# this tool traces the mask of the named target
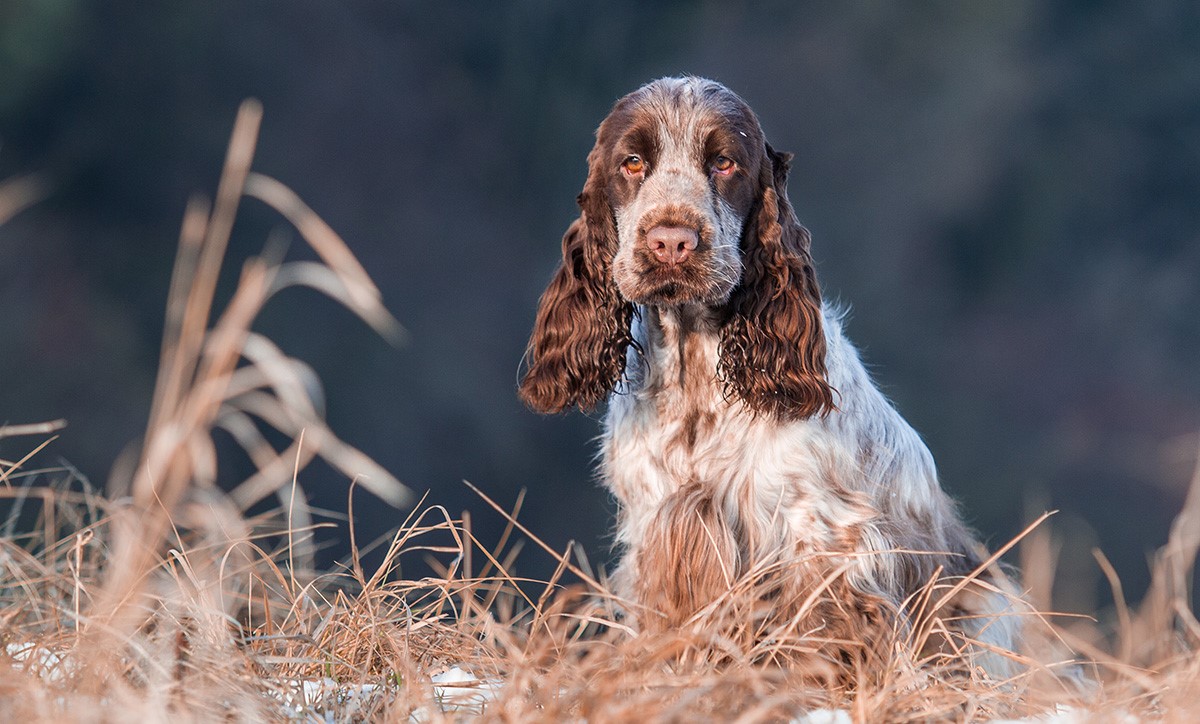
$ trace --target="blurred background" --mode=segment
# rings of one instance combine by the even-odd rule
[[[579,414],[542,419],[523,409],[515,395],[518,367],[540,293],[556,265],[560,235],[574,217],[595,127],[617,97],[660,75],[692,73],[726,82],[756,109],[774,146],[796,153],[789,195],[810,230],[825,294],[852,306],[849,330],[881,385],[931,446],[947,486],[985,539],[998,546],[1044,509],[1059,509],[1052,526],[1063,541],[1056,605],[1085,611],[1106,590],[1090,550],[1102,547],[1134,597],[1146,586],[1146,554],[1164,541],[1194,466],[1200,425],[1200,6],[1191,0],[964,3],[661,3],[445,2],[269,0],[150,4],[131,0],[6,0],[0,4],[0,178],[44,173],[53,193],[0,228],[0,424],[67,418],[71,425],[37,460],[65,460],[101,484],[118,453],[145,429],[178,225],[191,192],[213,193],[236,106],[245,97],[261,98],[266,113],[254,168],[289,184],[352,246],[411,336],[394,349],[346,312],[313,292],[293,291],[273,302],[258,327],[322,375],[332,428],[434,502],[472,513],[480,539],[494,543],[504,523],[460,482],[468,479],[505,505],[528,488],[522,520],[554,547],[576,538],[596,563],[607,559],[612,505],[590,475],[597,421]],[[224,288],[283,220],[255,201],[245,201],[235,230]],[[316,465],[299,478],[317,505],[344,511],[348,480]],[[399,524],[405,512],[367,504],[356,506],[363,540]],[[554,561],[531,550],[517,564],[523,574],[547,575]],[[4,440],[0,458],[27,453],[29,440]],[[345,540],[327,532],[326,561],[346,552]]]

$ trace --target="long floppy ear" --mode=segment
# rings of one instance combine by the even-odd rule
[[[602,189],[595,176],[598,151],[593,151],[592,174],[579,198],[582,214],[568,229],[562,240],[562,262],[541,298],[533,332],[526,353],[529,366],[519,389],[520,398],[533,410],[544,413],[557,413],[575,405],[585,411],[592,410],[618,383],[625,369],[626,349],[632,341],[630,328],[634,307],[620,297],[611,273],[611,263],[617,244],[615,226]]]
[[[786,197],[786,178],[791,154],[779,153],[766,145],[768,161],[760,174],[761,195],[756,213],[745,234],[743,254],[745,268],[740,286],[734,291],[730,303],[731,316],[722,329],[720,372],[729,393],[741,398],[752,411],[786,419],[800,419],[834,410],[833,391],[826,380],[826,344],[821,319],[821,300],[810,252],[810,235],[798,221]]]

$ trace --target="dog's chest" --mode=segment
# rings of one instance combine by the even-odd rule
[[[774,501],[763,500],[762,505],[777,504],[782,488],[796,472],[794,462],[778,459],[782,442],[778,425],[750,414],[739,400],[727,398],[718,375],[719,335],[687,329],[687,320],[667,319],[651,311],[639,335],[643,355],[630,359],[628,387],[611,399],[605,425],[602,454],[603,480],[631,515],[652,507],[679,488],[690,483],[703,483],[717,496],[736,496],[749,503],[748,497],[775,497]]]
[[[726,396],[718,374],[719,337],[714,334],[675,335],[676,329],[655,315],[647,315],[648,329],[639,330],[643,355],[630,359],[628,387],[612,397],[605,423],[601,457],[602,477],[621,505],[620,538],[627,544],[635,543],[662,501],[685,486],[696,482],[722,503],[728,517],[744,528],[753,521],[761,535],[828,548],[836,537],[835,528],[870,517],[859,498],[839,484],[857,463],[847,457],[847,448],[825,420],[783,421],[752,415],[738,399]]]
[[[633,393],[612,406],[607,423],[605,465],[618,479],[613,481],[619,498],[631,498],[640,493],[658,498],[691,481],[715,485],[720,481],[732,482],[753,473],[755,452],[762,434],[748,419],[738,403],[725,402],[714,388],[712,397],[699,399],[673,388],[654,388]]]
[[[641,492],[655,498],[687,483],[725,479],[746,469],[746,458],[754,446],[757,427],[739,402],[726,399],[717,372],[719,336],[696,330],[697,320],[657,314],[653,309],[647,313],[646,326],[639,330],[643,356],[632,360],[629,388],[612,399],[606,423],[605,466],[620,477],[640,478],[648,489],[641,491],[639,481],[610,480],[619,499]]]

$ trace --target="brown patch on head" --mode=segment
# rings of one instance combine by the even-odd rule
[[[607,192],[618,227],[619,246],[614,263],[614,277],[624,297],[634,302],[670,306],[692,302],[716,305],[725,302],[741,274],[739,248],[744,222],[754,209],[757,179],[765,161],[765,146],[757,119],[744,101],[720,84],[697,78],[669,78],[655,81],[621,99],[600,129],[596,159],[607,171]],[[685,263],[664,265],[645,250],[645,234],[657,224],[692,229],[702,241]],[[636,173],[625,163],[636,157]]]

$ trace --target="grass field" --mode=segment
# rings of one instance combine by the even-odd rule
[[[261,109],[248,102],[240,112],[214,201],[193,200],[183,220],[154,402],[141,449],[116,466],[108,492],[93,489],[73,470],[40,468],[39,455],[62,422],[0,427],[0,437],[28,442],[20,459],[0,461],[0,571],[1,715],[5,721],[436,721],[474,718],[508,721],[968,721],[1039,717],[1058,721],[1189,720],[1200,711],[1200,629],[1187,594],[1200,540],[1200,470],[1165,547],[1155,557],[1151,590],[1138,606],[1127,605],[1112,574],[1117,606],[1112,616],[1072,617],[1050,614],[1055,545],[1049,524],[1034,525],[1013,544],[1035,612],[1026,614],[1030,648],[1015,659],[1019,673],[1007,681],[990,681],[953,646],[930,647],[948,615],[938,605],[955,582],[934,580],[916,597],[891,635],[832,640],[795,622],[762,623],[760,586],[775,570],[741,582],[682,629],[651,634],[631,630],[603,579],[576,550],[553,551],[520,523],[521,500],[496,502],[479,492],[480,509],[505,516],[510,528],[498,541],[476,541],[469,522],[411,492],[329,429],[313,399],[311,371],[250,328],[263,303],[292,285],[311,286],[341,302],[388,338],[403,335],[371,281],[342,240],[281,183],[250,171]],[[413,511],[386,545],[383,565],[365,571],[357,547],[345,565],[326,572],[313,567],[314,517],[298,484],[300,470],[318,455],[354,480],[345,533],[354,541],[353,507],[365,494]],[[317,253],[322,262],[287,262],[271,244],[243,268],[239,286],[212,320],[217,275],[239,202],[249,195],[274,207]],[[217,481],[215,430],[236,439],[259,469],[245,481]],[[558,562],[548,581],[522,580],[513,567],[522,546]],[[0,187],[0,221],[37,197],[35,183],[13,181]],[[400,564],[415,557],[434,561],[436,576],[405,580]],[[808,605],[836,588],[836,574]],[[267,442],[281,433],[290,443],[281,450]],[[270,512],[250,515],[274,499]]]

